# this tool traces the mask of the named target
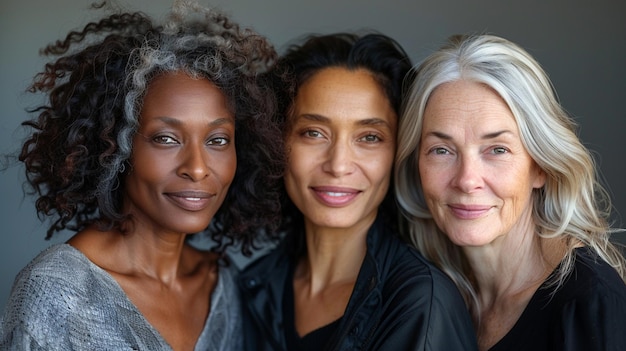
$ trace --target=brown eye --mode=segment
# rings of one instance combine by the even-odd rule
[[[153,138],[153,141],[160,144],[174,144],[178,143],[177,140],[170,136],[164,135],[160,135]]]
[[[215,137],[217,138],[210,139],[207,144],[209,145],[213,145],[222,146],[226,145],[230,143],[230,141],[228,138],[222,137]]]
[[[369,134],[359,139],[362,141],[369,143],[374,143],[379,142],[382,140],[378,135],[374,134]]]
[[[304,136],[314,138],[318,138],[322,136],[322,135],[319,131],[311,130],[306,130],[303,134]]]

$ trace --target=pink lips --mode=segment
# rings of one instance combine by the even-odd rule
[[[453,214],[457,217],[461,219],[476,219],[481,217],[490,211],[491,207],[492,206],[476,205],[449,204],[448,206]]]
[[[178,206],[183,209],[190,211],[199,211],[205,209],[210,203],[210,201],[213,196],[212,194],[204,192],[192,191],[184,191],[180,192],[172,192],[164,194]]]
[[[319,186],[321,187],[313,187],[311,188],[318,199],[324,204],[331,207],[341,207],[346,205],[352,202],[361,192],[361,191],[349,188],[337,187]]]

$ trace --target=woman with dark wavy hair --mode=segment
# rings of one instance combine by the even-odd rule
[[[361,35],[342,33],[311,37],[300,46],[293,46],[278,62],[275,72],[295,76],[296,90],[276,88],[282,106],[287,155],[283,230],[286,238],[279,248],[251,265],[240,277],[244,310],[244,326],[246,350],[473,350],[476,344],[470,318],[460,294],[450,279],[399,238],[397,228],[397,213],[390,186],[403,81],[411,66],[410,59],[398,43],[386,36],[376,33]]]
[[[36,204],[39,215],[53,218],[47,237],[66,229],[78,232],[66,243],[53,245],[28,264],[16,278],[3,319],[0,341],[0,349],[92,350],[96,349],[173,350],[238,350],[242,339],[240,305],[224,249],[238,244],[245,255],[254,247],[255,232],[273,232],[281,202],[274,186],[282,176],[282,133],[273,121],[276,107],[274,96],[262,74],[273,64],[277,56],[270,42],[250,29],[243,29],[219,13],[191,3],[176,3],[167,21],[160,26],[141,13],[115,13],[68,34],[65,39],[48,46],[43,53],[59,56],[36,76],[30,91],[46,94],[47,102],[33,110],[38,117],[23,124],[33,130],[22,147],[19,159],[25,164],[28,182],[38,197]],[[210,251],[197,250],[188,243],[189,233],[208,232],[217,245]]]

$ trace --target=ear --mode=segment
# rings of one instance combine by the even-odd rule
[[[535,177],[533,183],[533,188],[537,189],[541,188],[545,185],[547,176],[544,170],[539,167],[539,166],[535,164],[535,169],[534,174],[535,172]]]

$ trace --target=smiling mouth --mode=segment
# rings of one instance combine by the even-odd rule
[[[456,217],[462,219],[468,219],[468,220],[480,218],[487,214],[492,208],[488,206],[470,206],[452,205],[448,205],[449,208]]]
[[[318,200],[323,204],[330,207],[340,207],[345,206],[351,203],[362,191],[351,189],[344,189],[324,187],[312,187],[313,192]]]
[[[189,211],[198,211],[202,210],[206,208],[212,203],[211,199],[215,196],[209,193],[199,192],[179,192],[177,193],[166,193],[165,196],[171,200],[174,204],[183,209]]]

